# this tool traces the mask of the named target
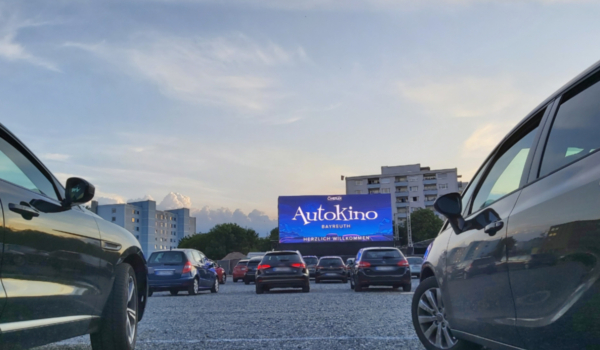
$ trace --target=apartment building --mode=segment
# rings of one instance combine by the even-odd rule
[[[457,174],[457,168],[449,169],[431,170],[430,167],[423,167],[419,164],[397,166],[381,166],[381,174],[346,177],[346,194],[363,194],[386,193],[392,194],[392,206],[395,219],[397,223],[405,223],[408,214],[419,208],[434,210],[433,205],[438,196],[453,192],[461,192],[467,184],[458,180],[461,176]],[[441,216],[437,211],[436,215]]]
[[[196,229],[196,218],[190,216],[190,212],[188,208],[184,208],[162,211],[156,209],[156,202],[151,200],[136,202],[124,204],[92,205],[92,210],[102,218],[123,227],[133,234],[139,241],[146,256],[155,251],[166,250],[177,247],[180,240],[195,233]]]

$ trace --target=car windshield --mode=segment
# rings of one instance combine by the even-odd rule
[[[301,262],[301,257],[297,254],[293,254],[284,253],[280,254],[272,254],[266,255],[263,259],[261,263],[270,264],[274,264],[282,262],[290,263],[294,263]]]
[[[391,249],[389,250],[366,250],[364,253],[363,258],[366,259],[376,259],[397,258],[402,258],[402,254],[397,250],[395,249]]]
[[[335,267],[344,266],[344,265],[343,261],[339,258],[322,258],[321,260],[320,258],[318,265],[321,266],[330,266]]]
[[[151,255],[148,261],[148,264],[183,264],[186,260],[184,252],[174,251],[168,251],[166,252],[156,252]]]
[[[318,259],[315,257],[303,257],[304,260],[307,265],[316,265],[318,263]]]
[[[239,267],[246,266],[247,266],[248,262],[249,261],[240,261],[235,265],[237,266],[241,266]]]
[[[423,263],[423,259],[418,257],[408,257],[407,259],[410,265],[416,264],[421,264]]]

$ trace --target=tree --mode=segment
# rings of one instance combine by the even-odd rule
[[[207,234],[198,234],[182,239],[177,247],[182,248],[192,248],[202,251],[205,255],[211,259],[216,260],[223,258],[228,253],[237,251],[246,254],[250,251],[255,250],[262,244],[257,232],[252,229],[242,227],[234,223],[215,225]]]
[[[438,217],[435,214],[432,210],[426,209],[418,209],[413,212],[410,217],[411,219],[411,229],[413,242],[417,242],[429,239],[435,238],[437,235],[443,224],[443,221]]]

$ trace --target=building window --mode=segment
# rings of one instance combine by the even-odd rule
[[[114,213],[116,213],[116,208],[112,208],[111,212]]]
[[[391,183],[390,178],[382,178],[380,182],[384,184],[390,183],[390,181]]]
[[[446,179],[448,174],[446,173],[438,173],[437,176],[438,179]]]
[[[425,199],[427,201],[434,201],[438,198],[435,196],[426,196]]]
[[[408,202],[408,197],[397,197],[396,201],[399,203],[404,203]]]
[[[379,189],[369,189],[369,194],[378,194],[380,193]]]
[[[408,187],[404,186],[400,186],[402,187],[396,187],[396,193],[407,192],[408,192]]]
[[[380,182],[379,183],[379,178],[370,178],[369,180],[368,178],[368,183],[369,185],[374,184],[379,184]]]
[[[410,188],[409,188],[411,192],[415,192],[419,190],[419,187],[417,186],[410,186]]]
[[[157,249],[157,245],[155,245],[154,248]]]
[[[136,231],[139,231],[139,227],[136,227]]]
[[[131,222],[135,222],[135,219],[134,218],[130,219],[133,221]]]
[[[139,219],[135,219],[137,220],[135,221],[139,223]]]
[[[111,219],[112,222],[116,222],[116,217],[112,217],[112,221]]]
[[[399,213],[407,213],[407,208],[403,207],[405,208],[398,208],[397,211]]]
[[[438,187],[440,189],[446,189],[448,188],[448,184],[439,184]]]
[[[362,180],[356,180],[355,183],[356,186],[361,186],[362,184]]]
[[[412,198],[412,202],[418,202],[419,201],[419,197],[417,196],[413,196]]]
[[[381,193],[389,193],[391,192],[390,188],[382,188],[380,192]]]
[[[408,176],[408,181],[411,182],[415,182],[419,181],[419,177],[417,176],[410,176],[409,178]]]
[[[425,174],[424,176],[424,180],[436,180],[436,174]]]
[[[399,176],[395,177],[395,182],[407,182],[407,177],[405,176]]]

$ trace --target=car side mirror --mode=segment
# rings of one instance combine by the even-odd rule
[[[464,231],[465,222],[462,216],[462,204],[461,195],[458,193],[449,193],[438,198],[434,204],[434,209],[446,217],[457,235]]]
[[[90,183],[83,179],[79,178],[69,178],[66,183],[65,198],[62,203],[64,207],[68,207],[89,202],[94,196],[95,192],[95,187]]]

